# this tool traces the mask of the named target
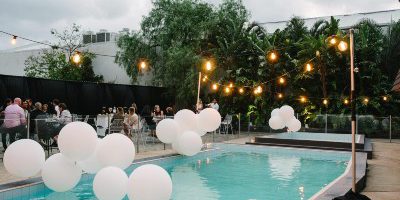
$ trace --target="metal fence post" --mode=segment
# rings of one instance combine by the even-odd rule
[[[325,133],[327,133],[327,128],[328,120],[328,116],[326,112],[325,117]]]
[[[239,112],[238,117],[238,138],[240,138],[240,133],[241,129],[240,131],[241,127],[241,115]]]
[[[392,117],[393,116],[389,115],[389,136],[390,144],[392,141]]]
[[[138,114],[138,128],[137,132],[136,147],[136,152],[139,153],[139,134],[141,134],[140,131],[141,131],[139,125],[140,127],[140,117]]]
[[[108,133],[104,133],[106,134],[109,134],[110,132],[110,123],[111,125],[110,115],[111,114],[107,113],[107,117],[108,119],[107,123],[108,129]]]
[[[357,135],[359,131],[357,130],[359,130],[358,127],[359,115],[356,115],[356,133]]]
[[[27,116],[27,139],[30,139],[30,114],[28,111]]]

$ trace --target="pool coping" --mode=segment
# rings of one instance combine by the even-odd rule
[[[352,172],[351,168],[352,164],[352,160],[351,158],[346,168],[345,172],[318,192],[312,196],[309,200],[331,200],[339,196],[343,196],[352,189]],[[356,155],[356,191],[361,191],[365,186],[366,181],[367,165],[367,157],[368,157],[367,153],[357,152]]]

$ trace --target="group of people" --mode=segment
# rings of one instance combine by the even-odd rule
[[[123,107],[118,107],[115,109],[112,108],[107,110],[103,107],[101,114],[112,114],[111,124],[115,124],[122,123],[123,129],[123,133],[127,136],[131,138],[132,136],[131,130],[137,130],[141,128],[142,124],[139,120],[139,115],[137,112],[137,107],[135,103],[133,103],[126,113]],[[140,114],[141,118],[147,125],[150,130],[150,136],[156,137],[155,131],[157,123],[166,117],[171,117],[175,114],[172,107],[167,107],[164,112],[159,105],[155,105],[152,111],[149,105],[145,105],[142,110]]]
[[[216,99],[214,98],[211,103],[205,105],[207,106],[205,107],[212,108],[218,111],[219,109],[219,105]],[[201,99],[199,99],[196,106],[195,105],[196,110],[195,108],[196,113],[200,113],[202,109],[203,111],[204,107],[203,103]]]
[[[0,107],[0,130],[4,152],[7,147],[7,134],[8,136],[10,144],[16,140],[16,138],[27,138],[27,132],[28,118],[29,120],[29,133],[33,136],[35,132],[36,126],[36,120],[43,120],[48,118],[52,118],[57,122],[54,128],[51,132],[50,135],[56,140],[59,132],[63,126],[67,124],[72,121],[72,116],[65,103],[60,103],[59,99],[55,99],[49,104],[42,104],[41,102],[37,102],[33,105],[31,99],[27,99],[23,102],[21,98],[16,97],[14,100],[8,99],[5,100],[4,105]]]

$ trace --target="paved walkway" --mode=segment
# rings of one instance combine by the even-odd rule
[[[373,159],[368,161],[368,167],[367,180],[366,187],[362,193],[370,198],[374,200],[399,200],[400,198],[400,140],[394,140],[390,144],[388,140],[378,139],[373,139]]]

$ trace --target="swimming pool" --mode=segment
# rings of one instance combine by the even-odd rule
[[[129,173],[142,164],[154,163],[166,169],[173,179],[173,200],[214,200],[219,199],[224,200],[263,199],[283,199],[308,199],[343,173],[350,158],[350,154],[346,152],[323,151],[274,147],[243,145],[215,144],[217,150],[203,152],[193,157],[176,156],[160,159],[141,162],[136,163],[126,170]],[[65,193],[53,193],[41,183],[34,185],[0,193],[0,199],[14,200],[37,199],[71,200],[80,199],[95,199],[92,189],[93,175],[84,175],[79,185],[69,192]]]
[[[339,134],[323,133],[319,133],[299,132],[294,132],[292,133],[281,133],[270,136],[270,137],[275,138],[283,139],[302,140],[325,141],[334,142],[352,143],[350,142],[352,142],[351,134]],[[360,135],[356,135],[356,142],[360,142]]]

